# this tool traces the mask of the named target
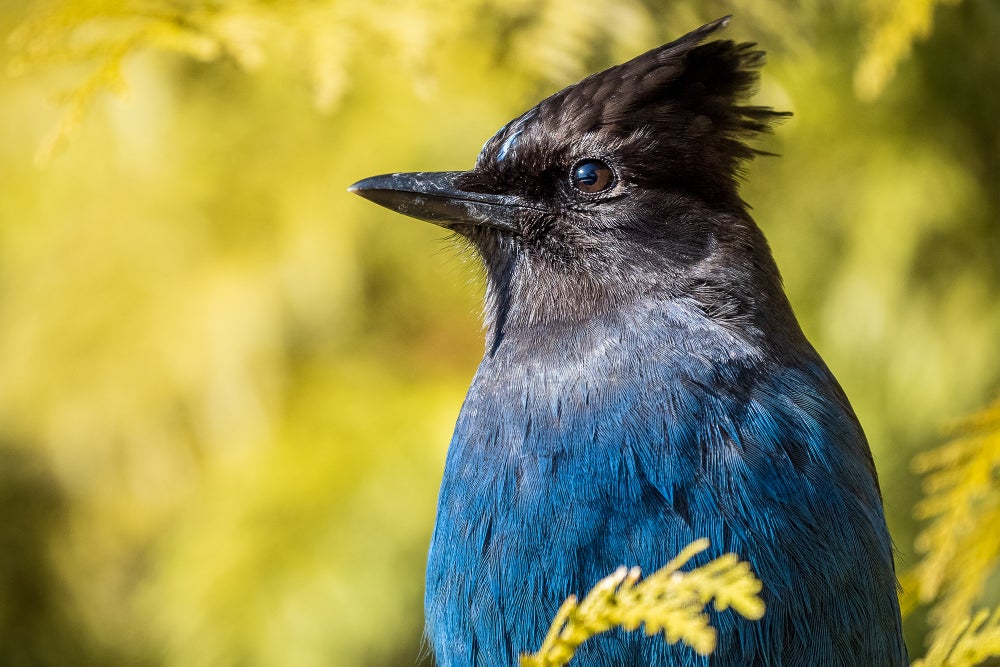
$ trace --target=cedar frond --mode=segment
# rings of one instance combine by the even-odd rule
[[[764,602],[759,596],[762,586],[746,562],[740,561],[735,554],[726,554],[690,571],[679,571],[682,566],[710,546],[708,539],[699,539],[687,546],[670,563],[640,581],[640,569],[621,568],[595,585],[580,603],[574,595],[566,600],[555,617],[539,652],[521,657],[521,667],[558,667],[569,662],[580,645],[593,636],[617,627],[632,631],[642,626],[650,637],[661,632],[668,643],[683,642],[702,655],[710,655],[716,647],[716,630],[710,626],[705,607],[711,602],[719,612],[729,608],[749,619],[756,620],[764,615]]]
[[[923,476],[924,497],[916,506],[917,518],[930,521],[916,538],[916,550],[923,555],[914,570],[917,593],[921,603],[932,603],[929,620],[938,627],[948,626],[956,619],[968,618],[988,579],[1000,560],[1000,499],[1000,400],[989,409],[974,417],[958,430],[954,439],[941,447],[915,457],[914,470]]]
[[[911,667],[970,667],[979,664],[992,657],[1000,656],[1000,606],[991,614],[985,609],[978,612],[971,620],[967,617],[950,626],[945,632],[940,633],[932,645],[925,658],[915,661]]]

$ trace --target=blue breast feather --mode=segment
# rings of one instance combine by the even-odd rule
[[[515,666],[520,653],[537,650],[560,603],[571,594],[580,595],[619,566],[639,566],[646,574],[660,568],[694,538],[709,537],[712,548],[693,562],[694,566],[729,551],[748,561],[764,584],[765,617],[753,623],[728,612],[712,614],[720,642],[711,658],[639,632],[612,631],[584,643],[571,666],[904,665],[891,552],[874,471],[864,436],[833,377],[808,345],[781,364],[717,328],[705,328],[683,310],[659,307],[635,315],[634,321],[597,322],[553,338],[506,340],[480,366],[460,415],[447,460],[428,565],[427,630],[440,667]]]

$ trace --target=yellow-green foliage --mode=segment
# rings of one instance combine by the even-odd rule
[[[973,665],[989,656],[1000,655],[1000,606],[990,619],[988,611],[973,612],[974,606],[981,600],[986,582],[995,572],[1000,561],[1000,406],[999,402],[971,419],[959,429],[951,442],[915,457],[914,469],[923,476],[924,497],[916,507],[917,518],[927,521],[926,527],[916,536],[916,548],[921,557],[915,568],[904,579],[904,602],[909,609],[920,603],[930,605],[929,619],[934,626],[933,643],[922,665]]]
[[[716,630],[710,626],[705,607],[711,602],[719,612],[730,608],[747,618],[757,620],[765,613],[764,603],[759,596],[762,587],[747,563],[740,561],[735,554],[726,554],[688,572],[680,569],[693,557],[709,547],[708,539],[700,539],[690,544],[665,566],[643,579],[638,568],[621,568],[596,584],[579,603],[574,596],[566,600],[557,614],[539,651],[521,658],[521,667],[560,667],[570,661],[579,645],[591,637],[617,627],[632,631],[642,626],[649,636],[662,632],[668,643],[683,642],[702,655],[710,655],[716,646]]]
[[[432,0],[416,5],[398,7],[385,1],[363,3],[304,0],[284,4],[261,1],[206,3],[165,0],[87,0],[46,4],[12,33],[9,42],[19,56],[10,64],[16,70],[60,63],[87,63],[92,70],[64,96],[67,109],[54,133],[42,146],[38,158],[44,162],[72,136],[100,93],[125,91],[124,60],[149,49],[177,53],[204,62],[228,60],[248,71],[259,71],[269,57],[292,61],[310,84],[316,106],[326,113],[335,109],[347,88],[351,59],[360,55],[360,44],[382,44],[415,76],[420,76],[434,15],[455,9],[455,4]]]
[[[948,624],[931,646],[925,658],[913,662],[913,667],[971,667],[982,663],[990,658],[1000,656],[1000,607],[992,615],[986,610],[979,611],[971,620],[967,618]]]
[[[869,100],[881,93],[894,74],[900,62],[908,56],[915,40],[928,37],[932,29],[934,10],[941,4],[955,4],[961,0],[868,0],[870,18],[869,35],[865,52],[855,71],[854,84],[858,95]]]
[[[916,548],[922,557],[915,569],[919,597],[922,603],[934,603],[933,619],[938,623],[967,616],[982,592],[985,581],[1000,561],[1000,423],[1000,401],[963,426],[952,441],[941,447],[917,456],[914,460],[914,470],[923,476],[924,497],[916,507],[916,517],[929,522],[916,538]]]

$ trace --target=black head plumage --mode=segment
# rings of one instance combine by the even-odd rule
[[[567,166],[590,149],[600,154],[614,151],[627,154],[626,163],[640,163],[642,168],[630,169],[629,176],[643,186],[669,184],[708,199],[734,201],[740,165],[758,152],[746,143],[760,133],[770,132],[773,122],[791,114],[768,108],[743,104],[755,89],[765,54],[752,43],[728,40],[703,43],[706,38],[728,24],[729,16],[701,27],[678,39],[583,80],[556,93],[507,125],[485,144],[476,168],[501,181],[519,176],[506,166],[507,159],[529,150],[549,157],[546,161]]]
[[[466,172],[395,174],[364,180],[351,189],[380,204],[452,229],[472,243],[484,260],[488,277],[488,321],[494,330],[562,320],[577,320],[648,297],[709,299],[708,312],[746,317],[757,299],[750,294],[777,292],[776,300],[784,301],[768,247],[739,199],[737,183],[741,165],[756,152],[746,143],[785,114],[745,103],[756,84],[763,55],[753,44],[704,40],[729,22],[727,17],[708,24],[675,41],[585,79],[553,95],[507,124],[485,144],[473,169]],[[723,291],[705,287],[725,284]]]

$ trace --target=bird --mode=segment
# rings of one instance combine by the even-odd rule
[[[641,632],[610,631],[581,644],[570,666],[895,666],[908,664],[901,626],[893,550],[874,461],[865,434],[844,392],[797,322],[767,241],[738,192],[745,165],[760,151],[751,144],[788,114],[751,104],[765,56],[756,44],[712,37],[732,19],[725,16],[655,49],[568,86],[512,120],[489,139],[468,171],[393,173],[360,180],[348,189],[381,206],[443,227],[476,252],[485,270],[484,353],[460,411],[445,463],[426,569],[425,635],[439,667],[511,666],[539,646],[562,600],[585,591],[621,565],[656,571],[694,539],[708,538],[710,547],[695,564],[726,553],[736,553],[760,577],[766,613],[755,622],[730,612],[711,612],[719,642],[710,656]]]

